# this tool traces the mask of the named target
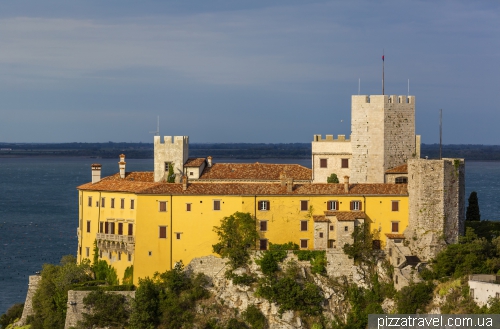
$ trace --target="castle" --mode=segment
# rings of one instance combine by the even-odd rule
[[[415,96],[362,95],[352,96],[351,138],[314,135],[312,145],[312,169],[298,165],[251,163],[218,163],[211,158],[189,158],[189,138],[185,136],[154,137],[154,172],[126,172],[125,155],[121,155],[117,174],[101,179],[101,164],[92,164],[92,182],[79,186],[78,260],[91,259],[95,240],[99,249],[99,257],[112,265],[121,278],[127,267],[134,265],[134,281],[170,269],[181,260],[186,264],[198,257],[212,255],[212,246],[218,239],[212,227],[219,225],[222,218],[238,211],[253,214],[260,237],[255,246],[257,250],[266,250],[270,243],[294,242],[304,249],[315,249],[339,252],[344,244],[352,242],[351,234],[357,225],[368,223],[374,236],[373,248],[382,249],[398,271],[408,265],[428,261],[447,244],[456,242],[464,227],[464,159],[420,160],[420,136],[415,135]],[[340,183],[327,183],[327,179],[334,172],[340,179]]]

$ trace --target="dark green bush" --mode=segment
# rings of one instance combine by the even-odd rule
[[[243,285],[248,286],[255,282],[256,282],[256,280],[254,276],[246,274],[246,273],[239,275],[229,272],[226,273],[226,278],[231,279],[233,283],[234,284],[239,285]]]
[[[423,311],[425,306],[431,301],[433,297],[433,293],[434,285],[430,282],[422,282],[418,283],[413,283],[408,286],[402,288],[396,295],[396,306],[398,314],[415,314],[418,310]]]
[[[82,314],[83,320],[78,323],[77,328],[91,328],[98,327],[102,328],[106,327],[115,328],[125,328],[128,324],[129,314],[128,310],[127,299],[125,296],[118,294],[106,292],[102,290],[97,290],[89,293],[83,300],[86,311]]]
[[[0,325],[2,329],[5,329],[8,325],[12,323],[17,319],[21,318],[24,307],[24,304],[20,303],[21,304],[15,304],[10,307],[0,318]]]
[[[242,314],[243,319],[250,325],[252,329],[263,329],[267,328],[267,320],[265,316],[261,311],[259,308],[254,305],[251,305],[247,307],[247,308]]]

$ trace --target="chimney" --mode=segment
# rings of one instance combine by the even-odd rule
[[[282,173],[281,171],[280,176],[281,187],[287,186],[286,185],[286,176],[283,171]]]
[[[183,191],[186,191],[187,190],[188,182],[188,177],[185,175],[182,176],[182,181]]]
[[[101,164],[93,164],[91,165],[92,177],[92,184],[99,182],[101,179]]]
[[[212,167],[212,158],[213,157],[209,156],[207,158],[208,167]]]
[[[349,191],[349,176],[344,176],[344,187],[345,193],[348,193]]]
[[[287,178],[287,192],[292,192],[293,190],[293,178]]]
[[[125,156],[126,155],[122,154],[120,156],[119,168],[120,172],[120,176],[122,179],[125,178],[125,167],[126,163],[125,160]]]

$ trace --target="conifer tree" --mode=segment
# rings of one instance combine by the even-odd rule
[[[469,221],[480,221],[480,213],[477,194],[474,190],[470,195],[468,201],[468,206],[466,212],[466,220]]]

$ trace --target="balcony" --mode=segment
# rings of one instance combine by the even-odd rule
[[[97,233],[96,237],[97,243],[98,248],[103,251],[107,252],[108,251],[120,252],[133,253],[135,248],[135,236],[121,235],[113,234]]]

